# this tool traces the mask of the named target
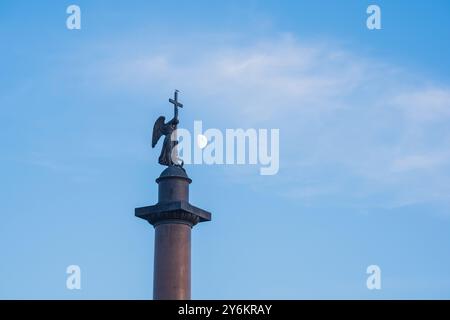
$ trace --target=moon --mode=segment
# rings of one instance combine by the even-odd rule
[[[205,148],[208,142],[207,137],[205,135],[199,134],[197,137],[197,144],[200,149],[201,149]]]

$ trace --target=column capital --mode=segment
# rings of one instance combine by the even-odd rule
[[[155,205],[137,208],[135,210],[135,216],[146,220],[154,226],[163,223],[184,223],[193,226],[200,222],[211,221],[211,213],[207,211],[194,206],[186,201],[173,201],[171,202],[161,202]]]

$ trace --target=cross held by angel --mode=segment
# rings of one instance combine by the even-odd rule
[[[163,144],[160,155],[158,160],[159,164],[167,166],[178,166],[182,167],[183,163],[178,157],[177,151],[175,147],[178,143],[177,137],[172,137],[176,129],[179,122],[178,117],[178,108],[182,108],[184,106],[178,100],[178,90],[175,90],[174,95],[174,99],[169,99],[169,102],[174,105],[174,116],[169,122],[165,123],[165,116],[160,116],[156,121],[153,128],[152,141],[152,148],[154,148],[161,137],[161,136],[165,135],[164,139]]]

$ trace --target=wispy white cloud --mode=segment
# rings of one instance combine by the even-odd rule
[[[414,170],[423,170],[436,169],[439,165],[443,164],[448,163],[449,159],[448,154],[425,154],[423,155],[420,154],[416,155],[411,155],[397,158],[393,160],[392,167],[393,172],[402,172]]]
[[[229,127],[279,127],[281,131],[281,176],[284,170],[296,172],[295,177],[290,176],[286,181],[289,196],[300,193],[301,197],[327,196],[330,192],[327,179],[322,179],[312,187],[305,186],[292,188],[292,180],[304,181],[306,177],[313,179],[324,175],[320,168],[334,166],[339,167],[340,173],[331,172],[328,177],[334,185],[333,192],[347,192],[343,177],[351,177],[365,185],[360,191],[368,194],[382,190],[392,195],[395,203],[395,193],[404,202],[423,201],[447,194],[450,178],[446,171],[450,165],[450,132],[448,122],[450,115],[450,85],[443,83],[433,85],[433,79],[420,79],[420,74],[378,61],[335,46],[319,43],[304,43],[287,34],[279,38],[236,44],[231,43],[209,46],[196,43],[178,43],[176,48],[165,44],[160,47],[152,46],[148,53],[122,54],[120,59],[113,58],[95,69],[100,84],[115,90],[131,90],[135,92],[161,91],[177,87],[182,89],[192,108],[200,108],[192,112],[217,117]],[[308,168],[296,165],[296,163],[309,163]],[[422,184],[429,184],[425,190]]]
[[[368,67],[359,59],[345,52],[329,48],[324,44],[302,45],[291,36],[287,35],[275,40],[265,40],[242,46],[221,45],[208,48],[179,43],[180,50],[165,46],[161,49],[152,49],[153,54],[136,56],[132,54],[129,59],[108,61],[104,67],[100,82],[123,89],[136,90],[149,90],[163,86],[174,86],[181,87],[192,96],[212,99],[230,114],[249,116],[256,121],[271,119],[284,111],[304,109],[316,110],[323,108],[334,109],[343,96],[350,93],[364,81],[364,75]]]
[[[431,87],[429,88],[420,88],[416,91],[412,91],[401,94],[393,98],[393,103],[403,109],[406,115],[416,121],[437,121],[448,120],[450,117],[450,90],[437,87]]]

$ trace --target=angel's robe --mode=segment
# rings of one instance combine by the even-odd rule
[[[158,162],[162,165],[170,166],[174,164],[174,162],[172,159],[172,151],[175,146],[179,141],[172,141],[171,136],[173,132],[177,128],[178,120],[174,118],[163,125],[160,129],[161,133],[165,136],[160,156]]]

